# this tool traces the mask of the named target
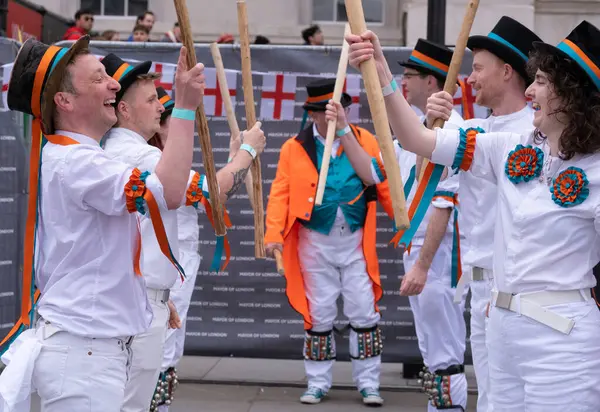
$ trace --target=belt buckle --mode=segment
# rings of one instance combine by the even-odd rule
[[[162,300],[165,304],[169,301],[170,295],[170,289],[166,289],[163,293]]]
[[[513,296],[511,293],[501,292],[497,292],[497,296],[496,297],[494,306],[505,309],[509,310],[510,306]]]
[[[472,270],[472,280],[475,281],[480,281],[484,280],[484,275],[483,268],[477,267],[473,267]]]

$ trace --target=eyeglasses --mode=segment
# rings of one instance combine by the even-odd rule
[[[94,22],[94,17],[92,16],[85,16],[83,17],[84,21],[90,21]]]
[[[418,77],[424,77],[424,75],[420,73],[405,73],[404,72],[403,77],[407,78]]]

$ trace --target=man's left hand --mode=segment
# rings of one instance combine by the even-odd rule
[[[169,309],[169,328],[172,329],[177,329],[181,328],[182,324],[176,308],[172,300],[169,300],[167,304]]]
[[[328,122],[336,120],[336,131],[345,129],[348,125],[344,108],[339,102],[335,102],[330,99],[326,107],[326,118]]]

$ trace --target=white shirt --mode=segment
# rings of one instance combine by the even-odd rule
[[[105,137],[105,143],[104,150],[109,157],[138,168],[153,173],[160,160],[162,154],[161,150],[148,144],[142,136],[131,130],[124,128],[112,128]],[[179,275],[178,271],[162,252],[155,234],[151,219],[144,216],[140,219],[140,224],[142,239],[141,268],[147,287],[162,290],[173,287]],[[177,228],[177,210],[162,210],[161,214],[165,230],[173,254],[177,259],[179,255],[179,248]]]
[[[600,261],[600,154],[582,156],[577,154],[573,159],[564,162],[557,158],[552,159],[553,168],[548,175],[556,177],[569,166],[582,168],[588,179],[589,196],[581,204],[570,207],[561,207],[554,202],[548,185],[538,179],[517,184],[508,179],[505,170],[508,155],[520,143],[525,145],[532,142],[531,134],[523,135],[512,133],[491,133],[477,136],[473,161],[469,171],[460,173],[472,174],[497,185],[497,212],[495,218],[495,238],[493,250],[493,267],[496,285],[499,291],[517,293],[545,290],[569,290],[590,288],[597,284],[591,269]],[[436,146],[432,156],[433,162],[449,165],[453,163],[459,142],[459,131],[438,130]],[[549,154],[548,146],[543,144],[544,158],[548,160]]]
[[[199,234],[198,212],[193,206],[181,206],[177,211],[178,240],[180,249],[192,250],[192,251],[196,252],[198,248]]]
[[[100,338],[127,337],[147,331],[152,319],[152,313],[145,291],[144,279],[134,274],[134,255],[137,244],[137,216],[127,211],[124,190],[134,168],[108,158],[96,141],[86,136],[59,130],[57,133],[77,140],[80,144],[64,146],[47,143],[42,152],[40,207],[37,244],[39,254],[36,263],[36,284],[41,293],[38,310],[42,317],[61,329],[80,336]],[[153,194],[161,210],[167,210],[162,186],[157,176],[152,174],[146,178],[146,186]]]
[[[413,200],[419,185],[418,176],[416,176],[416,155],[401,148],[397,140],[394,140],[394,147],[404,186],[410,178],[412,168],[415,168],[414,172],[415,176],[411,189],[406,199],[407,208],[409,208]],[[422,246],[424,242],[425,236],[432,211],[429,207],[422,222],[413,237],[412,242],[413,246]],[[458,193],[459,185],[459,181],[458,176],[453,175],[439,182],[436,191],[450,192],[454,194]],[[444,129],[459,129],[464,121],[459,113],[453,110],[450,118],[444,125]],[[433,196],[432,205],[437,208],[454,208],[455,204],[440,196]],[[444,242],[452,242],[452,237],[454,230],[454,216],[449,219]],[[425,119],[421,116],[421,122]]]
[[[466,237],[461,247],[463,254],[463,263],[467,266],[475,266],[491,270],[492,264],[494,233],[494,225],[496,213],[496,187],[494,183],[477,177],[470,173],[459,173],[460,223],[460,231]],[[466,120],[463,129],[481,127],[486,133],[497,132],[513,132],[527,135],[534,130],[533,121],[534,111],[527,105],[522,110],[511,114],[502,116],[491,116],[485,119],[474,119]]]

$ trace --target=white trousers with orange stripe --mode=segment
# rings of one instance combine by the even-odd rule
[[[466,325],[464,317],[464,299],[459,305],[453,302],[455,291],[451,286],[451,273],[452,249],[451,236],[447,236],[442,242],[433,260],[429,271],[426,284],[421,294],[408,297],[414,318],[419,347],[425,365],[432,372],[447,368],[452,365],[464,365],[464,355],[466,347]],[[450,375],[450,398],[453,405],[461,405],[466,411],[467,397],[467,381],[464,374]],[[409,271],[415,263],[419,255],[420,245],[413,245],[410,253],[405,253],[403,258],[405,273]],[[439,410],[429,402],[428,412]]]
[[[352,233],[340,210],[330,234],[326,235],[301,227],[299,231],[299,258],[313,326],[311,331],[320,332],[332,331],[337,314],[337,300],[342,294],[344,305],[344,315],[348,318],[350,325],[356,328],[366,328],[376,326],[381,316],[375,310],[373,286],[366,269],[366,263],[362,248],[363,229],[358,230]],[[352,359],[353,379],[358,389],[373,388],[378,389],[381,366],[381,355],[362,360]],[[309,386],[316,386],[327,392],[332,384],[332,370],[334,361],[319,361],[305,360],[305,368]],[[358,356],[358,345],[355,332],[351,329],[349,343],[351,356]]]

